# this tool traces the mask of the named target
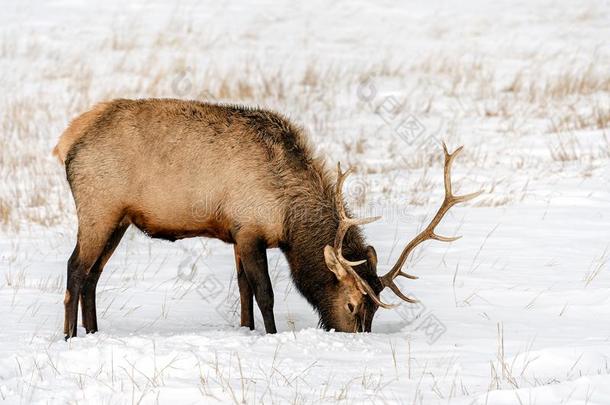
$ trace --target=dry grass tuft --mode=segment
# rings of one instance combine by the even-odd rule
[[[8,203],[2,199],[0,199],[0,223],[4,226],[8,225],[10,221],[12,208]]]
[[[610,108],[597,104],[592,107],[590,111],[586,112],[581,111],[572,106],[568,108],[567,112],[555,119],[551,118],[550,120],[549,131],[555,133],[569,132],[587,129],[603,129],[610,128]]]

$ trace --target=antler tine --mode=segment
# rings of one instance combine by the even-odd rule
[[[343,173],[341,169],[341,164],[339,161],[337,164],[337,180],[335,193],[336,199],[336,205],[340,218],[340,220],[347,219],[347,216],[345,212],[345,208],[343,204],[342,197],[342,190],[345,179],[350,175],[353,170],[351,166]]]
[[[396,306],[382,302],[367,282],[359,276],[352,267],[365,263],[367,260],[351,261],[344,258],[342,254],[342,246],[343,240],[347,231],[351,226],[368,224],[379,219],[381,217],[357,218],[350,218],[346,215],[343,199],[342,190],[344,182],[348,175],[353,171],[351,167],[343,173],[339,162],[337,165],[337,181],[335,193],[335,199],[336,209],[339,215],[339,224],[334,243],[335,252],[338,259],[357,282],[362,293],[367,295],[378,305],[384,308],[392,308]]]
[[[368,295],[377,305],[386,309],[390,309],[396,307],[396,304],[387,304],[383,302],[379,298],[366,281],[362,280],[353,269],[352,270],[350,266],[350,273],[360,282],[365,291],[366,295]]]
[[[444,186],[445,196],[442,204],[428,226],[409,242],[402,252],[397,261],[389,272],[380,278],[383,285],[388,287],[402,299],[408,302],[414,302],[414,300],[402,294],[394,281],[396,277],[401,276],[412,279],[416,279],[418,277],[407,274],[401,270],[408,256],[413,250],[417,246],[425,240],[432,239],[444,242],[452,242],[460,238],[460,236],[452,237],[447,237],[435,234],[435,229],[449,209],[458,203],[468,201],[480,195],[483,191],[481,190],[477,192],[461,196],[455,196],[452,191],[451,174],[452,163],[457,156],[462,150],[463,145],[456,149],[453,153],[449,153],[446,145],[443,141],[442,145],[444,154]]]
[[[398,272],[397,276],[402,276],[409,279],[417,279],[420,277],[406,273],[401,270],[401,271]]]
[[[395,283],[392,282],[389,286],[389,287],[398,297],[407,302],[412,303],[417,303],[418,301],[417,299],[411,298],[403,294]]]
[[[342,250],[342,245],[345,235],[350,227],[356,225],[364,225],[375,221],[381,218],[380,216],[361,218],[349,218],[345,211],[342,192],[344,181],[352,172],[353,168],[349,168],[344,172],[342,172],[340,162],[337,163],[337,181],[335,193],[335,199],[336,209],[339,215],[339,226],[335,237],[334,246],[338,254],[338,257],[342,258],[345,262],[350,263],[352,266],[361,264],[365,262],[365,260],[356,262],[350,262],[343,258],[341,254]]]

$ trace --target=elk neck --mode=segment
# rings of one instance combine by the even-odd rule
[[[330,295],[328,289],[336,285],[337,281],[335,276],[328,268],[325,262],[323,252],[326,245],[333,245],[339,222],[339,217],[335,207],[333,187],[327,186],[312,194],[308,193],[294,195],[286,213],[285,224],[285,242],[281,247],[288,261],[292,277],[299,292],[318,310],[324,307],[323,302],[329,299]],[[366,244],[362,233],[358,227],[353,227],[348,230],[343,243],[344,256],[349,260],[355,260],[366,259]],[[359,274],[367,269],[367,266],[359,266]],[[367,280],[371,275],[363,275]]]

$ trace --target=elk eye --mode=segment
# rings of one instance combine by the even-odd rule
[[[352,303],[348,303],[347,306],[348,309],[350,313],[354,313],[354,305]]]

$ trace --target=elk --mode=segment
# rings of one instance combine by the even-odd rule
[[[450,155],[445,146],[445,199],[429,225],[407,245],[391,270],[381,277],[377,275],[377,256],[374,248],[366,244],[360,226],[378,218],[352,219],[345,205],[341,189],[350,171],[342,172],[339,164],[336,183],[321,158],[315,156],[304,131],[279,114],[262,109],[169,99],[117,100],[98,104],[73,120],[60,138],[53,152],[65,166],[66,175],[75,203],[78,220],[77,242],[67,266],[64,333],[66,339],[76,336],[79,300],[81,304],[83,326],[88,334],[98,331],[95,295],[98,281],[104,267],[130,225],[134,225],[150,237],[171,240],[201,236],[219,239],[234,246],[241,305],[241,325],[254,329],[253,304],[254,298],[262,312],[266,333],[276,333],[273,309],[274,299],[265,249],[279,247],[287,259],[294,284],[318,313],[320,327],[346,332],[371,331],[372,319],[378,307],[392,308],[380,299],[380,292],[387,287],[405,302],[415,302],[400,291],[394,280],[399,276],[415,278],[401,270],[410,252],[424,240],[452,241],[456,239],[439,236],[433,231],[452,205],[475,198],[479,193],[459,197],[452,194],[450,172],[452,163],[461,148]]]

